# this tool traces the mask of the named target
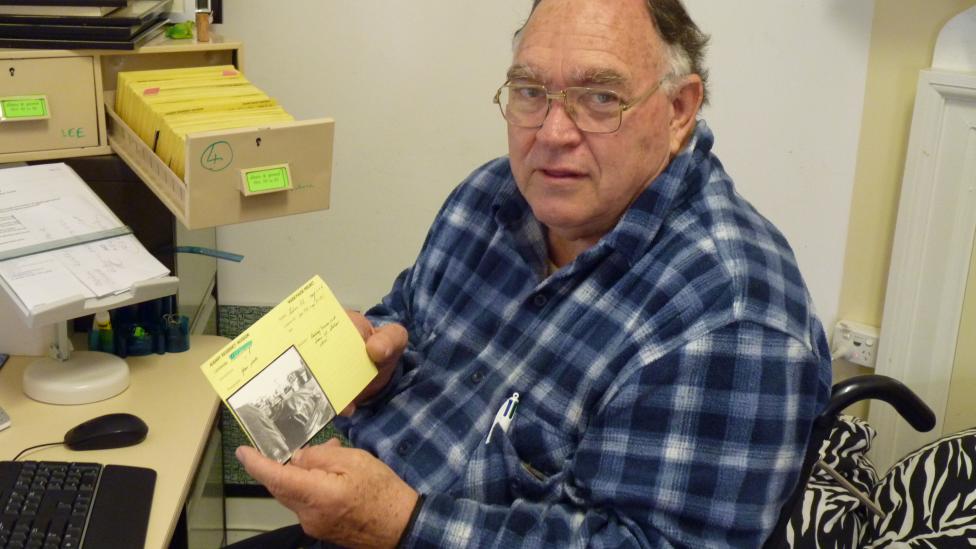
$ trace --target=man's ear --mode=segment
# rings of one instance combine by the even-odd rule
[[[682,78],[678,87],[671,95],[672,118],[670,124],[670,154],[673,158],[680,152],[695,127],[698,112],[702,104],[704,93],[703,84],[700,75],[692,74]]]

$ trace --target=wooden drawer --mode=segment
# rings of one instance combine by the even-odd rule
[[[114,92],[107,92],[105,109],[108,116],[108,138],[112,150],[122,158],[181,222],[189,230],[258,220],[328,209],[332,169],[334,121],[328,118],[272,124],[268,126],[195,133],[187,135],[185,155],[186,172],[182,180],[159,158],[113,110]],[[290,188],[269,192],[249,193],[245,182],[246,174],[253,171],[277,170],[287,166]]]
[[[9,59],[0,60],[0,100],[23,97],[42,96],[46,109],[45,118],[8,118],[0,121],[0,154],[39,152],[97,147],[99,143],[99,117],[97,109],[96,90],[97,82],[93,57],[72,56],[64,57]],[[38,112],[45,110],[38,107]]]

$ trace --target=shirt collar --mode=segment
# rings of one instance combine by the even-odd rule
[[[690,197],[698,194],[709,180],[707,170],[703,170],[704,160],[709,156],[714,140],[713,134],[704,121],[699,120],[689,142],[682,150],[637,198],[624,214],[613,230],[602,238],[598,246],[604,245],[622,254],[631,264],[645,254],[658,235],[665,221],[673,210],[678,207]]]

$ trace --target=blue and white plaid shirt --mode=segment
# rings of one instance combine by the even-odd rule
[[[507,157],[481,166],[453,192],[434,222],[416,263],[398,277],[390,294],[367,314],[376,323],[401,322],[411,336],[400,370],[383,395],[344,423],[355,446],[371,451],[427,498],[405,543],[422,547],[600,546],[760,547],[797,477],[811,422],[829,397],[830,363],[826,339],[785,238],[738,194],[711,149],[714,136],[701,121],[690,144],[630,207],[610,234],[548,278],[544,230],[516,188]],[[485,441],[497,411],[515,391],[521,401],[510,428]]]

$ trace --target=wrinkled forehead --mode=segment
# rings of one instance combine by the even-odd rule
[[[643,0],[544,0],[533,13],[520,34],[515,50],[513,66],[528,69],[540,82],[557,78],[578,81],[592,74],[618,73],[624,80],[639,80],[652,77],[663,68],[664,46],[654,27]]]

